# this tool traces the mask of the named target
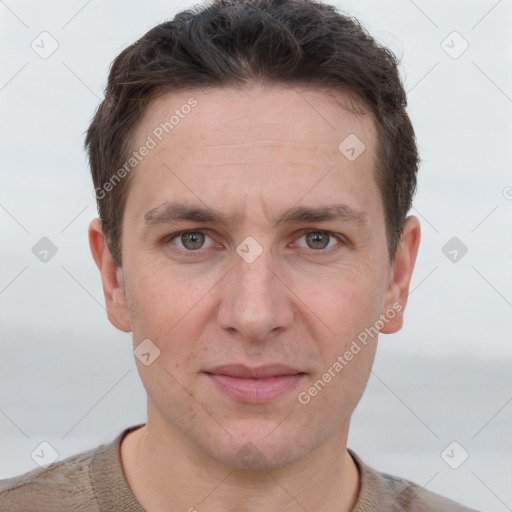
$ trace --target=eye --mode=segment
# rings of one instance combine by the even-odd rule
[[[190,256],[199,255],[202,251],[200,250],[211,248],[213,241],[206,231],[199,230],[183,231],[169,235],[162,240],[165,245],[169,244],[172,251]],[[298,244],[299,247],[303,247],[319,254],[329,254],[342,248],[346,243],[345,238],[339,234],[326,231],[306,229],[300,233],[299,240],[304,238],[306,245]],[[210,239],[210,245],[205,245],[206,239]]]
[[[330,250],[334,247],[337,250],[336,244],[333,242],[339,241],[343,246],[344,238],[340,235],[325,231],[319,231],[309,230],[302,233],[301,239],[305,237],[306,244],[306,248],[308,248],[318,252],[333,252]]]
[[[197,251],[200,249],[204,248],[204,245],[206,238],[211,238],[203,231],[184,231],[169,236],[164,239],[164,243],[169,243],[175,241],[177,246],[184,251],[191,252]]]

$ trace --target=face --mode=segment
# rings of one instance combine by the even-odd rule
[[[186,440],[201,453],[233,467],[271,468],[294,462],[334,439],[346,439],[350,417],[367,384],[376,348],[376,331],[393,332],[401,327],[400,311],[405,305],[403,288],[408,286],[416,251],[393,263],[388,259],[383,206],[374,176],[376,129],[370,116],[359,116],[344,108],[345,95],[283,87],[243,89],[213,89],[166,95],[153,102],[135,132],[133,147],[153,146],[133,172],[125,208],[122,245],[123,268],[107,278],[112,261],[102,271],[110,318],[118,328],[133,332],[134,348],[145,340],[146,364],[137,359],[139,373],[148,395],[148,424]],[[161,128],[175,114],[171,127]]]

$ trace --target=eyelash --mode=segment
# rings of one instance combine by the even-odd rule
[[[305,235],[311,233],[317,233],[331,236],[341,243],[327,250],[323,249],[310,249],[307,251],[312,253],[316,256],[326,256],[338,251],[345,245],[348,243],[345,237],[340,234],[324,230],[304,229],[299,232],[299,238],[301,238]],[[163,244],[168,244],[183,234],[190,233],[200,233],[212,237],[208,234],[208,230],[184,230],[165,236],[162,241]],[[172,251],[187,257],[198,257],[203,251],[202,249],[192,250],[185,250],[173,246]]]

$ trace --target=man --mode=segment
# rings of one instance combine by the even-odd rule
[[[109,320],[120,330],[132,333],[138,370],[148,396],[147,423],[126,428],[112,443],[0,483],[0,510],[167,511],[466,511],[471,510],[406,480],[371,469],[347,445],[350,418],[367,384],[377,345],[378,332],[392,333],[400,330],[420,238],[419,220],[407,215],[415,189],[418,158],[413,130],[405,110],[406,101],[393,54],[378,45],[355,21],[339,14],[334,8],[307,0],[219,0],[204,7],[179,13],[174,20],[155,27],[115,58],[104,97],[85,138],[101,217],[90,222],[90,249],[101,274]]]

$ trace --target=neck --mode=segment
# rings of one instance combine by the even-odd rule
[[[193,444],[179,432],[163,421],[149,422],[149,416],[146,425],[127,435],[121,445],[121,461],[127,481],[136,499],[147,512],[168,512],[177,510],[219,512],[242,510],[249,512],[295,512],[307,510],[336,510],[340,512],[351,512],[359,494],[360,482],[357,467],[346,449],[348,425],[346,431],[333,436],[312,453],[287,466],[273,469],[240,469],[229,467],[214,459]]]

